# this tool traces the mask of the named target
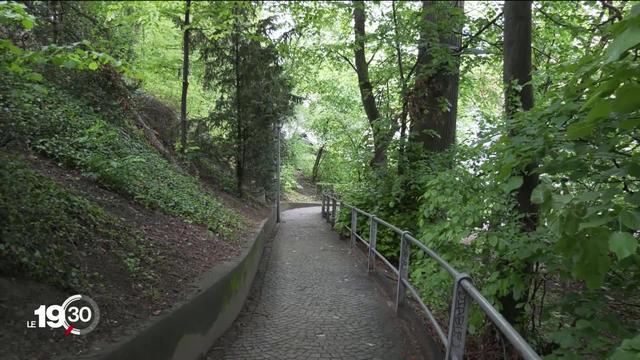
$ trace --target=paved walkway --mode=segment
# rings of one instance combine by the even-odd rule
[[[417,358],[402,325],[395,316],[390,302],[367,275],[366,265],[349,254],[349,244],[338,237],[320,215],[320,206],[286,211],[282,215],[283,222],[275,239],[266,247],[261,272],[262,278],[258,277],[248,303],[232,327],[209,352],[208,359],[412,359]]]

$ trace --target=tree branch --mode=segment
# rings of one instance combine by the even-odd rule
[[[341,58],[345,60],[357,74],[357,69],[351,60],[346,56],[337,51],[332,51]]]
[[[481,28],[474,34],[470,36],[466,43],[462,46],[460,48],[457,52],[461,53],[466,49],[467,49],[473,40],[477,38],[478,37],[491,26],[496,23],[496,22],[503,14],[502,10],[500,13],[499,13],[491,20]]]
[[[95,26],[98,27],[105,37],[109,38],[109,29],[98,22],[98,20],[94,17],[84,12],[77,7],[72,4],[70,7],[75,13],[88,20]]]
[[[379,45],[373,52],[370,58],[367,62],[367,65],[369,65],[374,58],[378,51],[379,51],[380,47]]]
[[[417,67],[418,63],[418,62],[417,58],[416,61],[408,73],[406,77],[406,81],[408,82],[411,78],[414,72]]]
[[[600,0],[600,2],[604,8],[608,9],[610,12],[615,13],[612,15],[612,19],[616,18],[614,19],[622,20],[622,14],[620,10],[614,6],[609,2],[605,0]]]

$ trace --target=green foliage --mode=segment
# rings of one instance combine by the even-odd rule
[[[640,165],[640,154],[637,150],[638,120],[640,104],[636,96],[629,95],[638,84],[640,72],[629,50],[640,44],[640,32],[635,42],[628,40],[628,30],[633,30],[640,19],[637,15],[628,17],[611,28],[613,41],[600,52],[586,56],[578,62],[567,66],[567,70],[576,73],[555,95],[549,107],[535,114],[533,118],[524,118],[516,125],[524,135],[515,137],[505,150],[515,155],[502,165],[511,168],[521,166],[527,158],[541,159],[542,183],[533,195],[533,200],[541,205],[542,212],[558,240],[557,247],[570,261],[573,277],[585,281],[591,289],[601,287],[611,266],[633,267],[636,261],[618,263],[609,256],[609,250],[615,252],[619,261],[636,254],[638,238],[633,235],[636,229],[639,212],[637,195],[639,174],[636,170]],[[624,40],[624,46],[618,45]]]
[[[139,84],[130,66],[108,54],[115,54],[126,60],[132,60],[135,29],[127,21],[136,5],[104,2],[0,2],[0,71],[3,80],[0,84],[0,147],[39,152],[66,166],[76,168],[105,187],[129,197],[139,203],[208,227],[210,231],[228,240],[244,224],[240,216],[226,208],[193,177],[169,162],[149,145],[145,136],[129,119],[139,97],[134,92]],[[138,235],[101,207],[64,189],[61,185],[30,170],[17,158],[2,151],[0,156],[0,270],[3,274],[24,277],[79,291],[86,291],[102,281],[87,260],[109,252],[116,256],[132,278],[142,280],[154,278],[154,255]]]
[[[57,183],[28,169],[22,161],[13,156],[0,151],[0,270],[5,274],[19,275],[68,288],[80,290],[87,286],[88,275],[80,267],[84,260],[86,248],[80,244],[91,243],[99,247],[108,239],[113,242],[111,250],[123,257],[123,264],[134,260],[139,262],[140,252],[135,235],[101,207],[81,197],[70,193]],[[124,257],[125,252],[130,260]]]
[[[610,358],[612,360],[626,360],[637,359],[640,355],[640,335],[638,335],[633,338],[627,339],[623,341],[621,345],[617,348],[615,352]]]
[[[26,5],[14,2],[2,2],[0,5],[0,25],[7,26],[19,26],[26,30],[30,30],[33,26],[35,22],[35,17],[26,11]]]
[[[498,307],[500,297],[510,293],[524,302],[527,322],[519,325],[528,339],[551,358],[635,358],[640,280],[640,262],[638,230],[640,223],[640,155],[639,148],[640,102],[637,96],[640,76],[637,59],[640,42],[640,11],[636,4],[623,19],[599,30],[604,41],[590,49],[577,52],[562,52],[551,60],[536,59],[542,71],[533,75],[537,91],[544,94],[532,111],[520,114],[506,122],[501,117],[501,87],[483,83],[495,81],[495,64],[480,60],[483,75],[470,71],[462,81],[464,88],[461,94],[465,121],[472,122],[461,142],[447,154],[425,154],[424,161],[414,164],[400,176],[391,168],[381,177],[366,173],[360,179],[340,167],[326,168],[330,177],[343,179],[337,189],[346,201],[407,230],[458,268],[472,275],[484,295]],[[447,314],[451,282],[448,275],[427,258],[412,251],[410,276],[436,314]],[[522,233],[514,191],[522,185],[523,177],[518,175],[531,164],[542,181],[532,194],[532,201],[540,206],[539,226],[533,233]],[[562,28],[559,36],[543,32],[533,43],[553,49],[573,48],[576,29]],[[399,254],[399,238],[394,234],[382,231],[378,237],[379,250],[394,262]],[[599,21],[589,18],[587,5],[579,4],[579,15],[565,20],[568,27],[574,20],[582,27]],[[475,309],[471,317],[471,331],[476,334],[487,325]],[[546,2],[540,5],[544,10],[566,14],[568,4]],[[347,162],[352,169],[367,165],[359,158]],[[592,42],[591,34],[586,39],[583,30],[575,39],[586,44]],[[333,140],[344,135],[340,131],[329,130]],[[361,219],[358,228],[366,235],[367,223]],[[340,227],[348,223],[347,214],[341,214]],[[546,24],[555,13],[535,21]]]
[[[128,69],[119,61],[105,53],[93,50],[90,42],[86,39],[65,45],[49,44],[39,47],[36,51],[15,46],[15,40],[2,38],[0,42],[0,71],[6,76],[16,77],[28,81],[42,81],[43,75],[36,69],[48,64],[67,69],[87,70],[97,70],[100,66],[109,65],[121,72],[128,73]],[[1,2],[0,7],[0,24],[8,30],[17,32],[22,31],[28,35],[36,23],[36,18],[28,13],[24,4],[12,2]]]
[[[630,298],[636,300],[640,267],[638,251],[637,220],[640,215],[638,192],[640,175],[636,170],[640,165],[640,153],[638,149],[638,124],[640,105],[634,89],[638,86],[640,75],[633,49],[640,45],[640,33],[635,30],[640,20],[637,4],[626,18],[610,27],[611,41],[608,46],[584,57],[577,62],[567,65],[564,70],[574,74],[567,82],[553,91],[547,108],[538,112],[531,118],[523,119],[516,125],[524,135],[517,137],[505,150],[515,154],[504,166],[522,166],[526,158],[539,159],[542,182],[532,196],[533,201],[540,204],[543,223],[547,223],[556,249],[563,257],[564,264],[558,270],[576,280],[583,280],[588,287],[579,295],[592,301],[605,296],[612,300],[603,304],[587,317],[576,312],[574,325],[554,333],[560,343],[558,354],[579,354],[583,356],[594,353],[604,356],[613,345],[604,335],[612,332],[623,338],[631,335],[626,320],[627,315],[621,309],[611,310],[611,304]]]
[[[238,192],[242,195],[244,188],[258,192],[263,189],[267,194],[272,193],[275,168],[274,150],[276,136],[276,126],[284,121],[290,112],[293,101],[290,82],[281,64],[281,59],[273,41],[269,37],[269,32],[273,25],[271,17],[261,17],[258,11],[260,7],[255,7],[250,3],[237,2],[221,3],[207,3],[208,7],[204,9],[210,17],[202,22],[208,31],[200,30],[194,34],[195,44],[201,53],[201,60],[204,64],[204,83],[207,88],[216,88],[219,92],[215,108],[201,126],[207,129],[215,128],[225,130],[216,140],[233,150],[233,164],[236,177]]]
[[[324,146],[318,181],[332,184],[345,200],[409,231],[457,268],[471,274],[486,297],[498,307],[502,296],[511,294],[523,304],[522,334],[549,358],[636,358],[639,352],[637,328],[640,276],[639,236],[640,224],[640,67],[640,6],[632,2],[533,2],[533,80],[536,108],[507,120],[503,118],[502,50],[503,38],[499,2],[466,2],[458,114],[459,134],[455,148],[441,154],[424,154],[418,149],[406,148],[399,133],[389,143],[387,168],[373,175],[368,164],[372,153],[372,130],[366,119],[352,59],[352,4],[309,2],[275,3],[193,2],[189,115],[190,148],[185,157],[229,190],[244,170],[253,172],[246,180],[269,188],[273,173],[274,124],[289,114],[292,88],[304,99],[297,107],[291,136],[284,141],[282,178],[285,189],[294,189],[298,170],[309,177],[318,147]],[[224,210],[216,199],[205,195],[197,182],[162,159],[125,120],[135,82],[119,76],[127,69],[106,53],[128,60],[142,73],[144,88],[177,106],[180,84],[183,2],[113,2],[65,3],[55,10],[65,15],[58,30],[48,21],[50,2],[0,3],[0,68],[3,74],[0,146],[18,139],[145,205],[209,225],[213,231],[228,235],[238,224],[236,216]],[[423,22],[419,2],[367,3],[366,46],[372,83],[383,126],[402,128],[406,90],[413,88],[419,29],[430,26],[431,55],[436,61],[451,62],[450,49],[433,46],[450,24]],[[410,276],[429,305],[445,322],[451,293],[451,278],[420,252],[412,252]],[[541,179],[530,198],[539,208],[537,230],[523,233],[516,197],[529,169]],[[399,238],[381,227],[377,249],[395,262],[399,254]],[[478,309],[472,311],[470,333],[480,336],[489,329]],[[135,252],[126,252],[122,260],[132,272],[141,265]],[[404,169],[400,165],[405,150],[416,160]],[[360,217],[358,227],[366,236],[369,223]],[[348,222],[345,212],[337,222],[340,229]],[[73,27],[70,14],[84,19]],[[401,77],[398,55],[405,63]]]
[[[113,18],[111,22],[115,22],[124,27],[134,22],[139,29],[134,41],[133,47],[135,54],[132,64],[142,81],[141,87],[147,92],[178,109],[180,105],[182,78],[181,74],[183,53],[181,45],[183,32],[181,24],[184,11],[184,1],[165,1],[163,2],[119,2],[114,4],[112,10]],[[189,119],[201,119],[206,117],[214,108],[215,103],[211,100],[218,92],[214,89],[206,90],[203,85],[204,67],[202,61],[193,61],[199,57],[199,51],[192,48],[187,105]],[[203,2],[193,2],[191,12],[193,27],[200,27],[199,22],[206,17],[202,10],[208,6]]]
[[[11,121],[2,123],[2,132],[27,143],[33,148],[70,166],[78,168],[86,175],[94,178],[106,187],[129,196],[143,205],[160,209],[167,213],[179,216],[196,223],[207,224],[213,232],[228,238],[241,224],[239,217],[225,208],[218,200],[206,192],[197,180],[175,167],[149,146],[139,131],[116,126],[104,120],[99,112],[93,112],[88,104],[67,94],[63,89],[49,88],[48,95],[35,97],[15,86],[12,91],[0,99],[4,110],[11,113]]]
[[[283,157],[282,161],[292,168],[291,172],[300,171],[306,178],[311,178],[314,163],[317,150],[314,149],[306,133],[299,133],[296,129],[287,140],[284,139]]]
[[[287,164],[282,167],[281,172],[281,182],[284,192],[291,192],[296,190],[298,186],[298,183],[294,167]]]
[[[361,179],[366,167],[372,145],[367,136],[360,135],[368,131],[368,123],[361,109],[356,79],[351,73],[346,79],[342,72],[328,67],[321,67],[314,78],[303,84],[298,85],[299,91],[315,100],[296,106],[297,120],[299,126],[312,132],[317,142],[317,146],[325,145],[325,150],[320,165],[319,180],[330,182],[341,183],[354,178]]]

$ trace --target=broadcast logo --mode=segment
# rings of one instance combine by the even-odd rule
[[[94,330],[98,323],[100,318],[100,314],[99,309],[95,301],[86,295],[73,295],[66,299],[62,305],[53,305],[49,306],[41,305],[33,312],[37,316],[37,320],[33,320],[27,321],[27,328],[65,328],[65,336],[70,334],[79,335],[85,335]]]

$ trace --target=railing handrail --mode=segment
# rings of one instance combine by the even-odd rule
[[[537,360],[541,358],[527,341],[520,334],[480,292],[474,285],[470,277],[466,274],[458,271],[434,251],[416,239],[407,231],[401,229],[390,223],[354,206],[346,204],[333,195],[322,192],[322,216],[335,225],[338,204],[351,210],[351,227],[347,226],[351,235],[351,245],[354,246],[357,239],[361,241],[369,248],[369,256],[368,269],[372,271],[375,265],[375,258],[378,257],[398,275],[396,299],[396,310],[403,304],[406,290],[408,290],[424,311],[446,349],[446,359],[463,359],[468,322],[469,297],[473,300],[514,347],[525,360]],[[441,326],[421,298],[418,291],[409,280],[408,274],[411,245],[415,245],[447,271],[454,280],[453,297],[448,332],[447,336]],[[378,224],[385,226],[401,237],[401,250],[398,269],[376,249],[377,229]],[[370,235],[369,242],[365,241],[363,237],[357,233],[357,218],[358,214],[368,217],[370,221]]]

